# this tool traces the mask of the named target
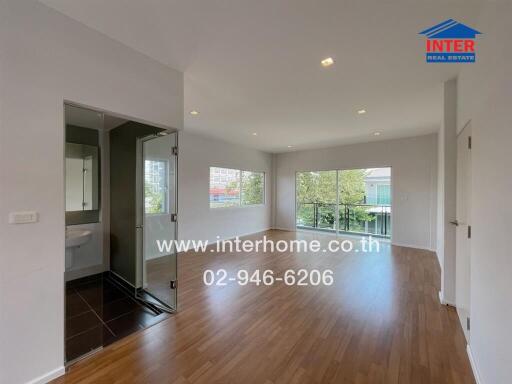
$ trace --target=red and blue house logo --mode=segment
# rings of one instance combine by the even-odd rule
[[[426,63],[461,63],[459,62],[470,63],[475,62],[476,56],[475,48],[476,44],[475,36],[482,33],[452,19],[449,19],[445,21],[418,33],[426,36]]]

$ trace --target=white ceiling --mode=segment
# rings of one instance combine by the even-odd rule
[[[424,37],[417,35],[419,31],[449,18],[471,25],[475,23],[480,2],[469,0],[394,1],[384,0],[150,0],[40,0],[45,4],[159,61],[185,73],[185,129],[203,133],[229,141],[268,151],[275,152],[417,135],[437,131],[441,118],[441,82],[458,74],[459,64],[426,64],[424,57]],[[331,68],[321,68],[320,60],[331,55],[337,61]],[[197,116],[190,116],[189,111],[196,109],[201,113]],[[356,111],[363,108],[368,111],[359,116]],[[376,130],[383,133],[377,137],[373,135]]]

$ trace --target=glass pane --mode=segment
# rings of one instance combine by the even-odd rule
[[[338,177],[339,183],[339,230],[343,232],[349,232],[363,234],[370,234],[389,237],[391,233],[391,168],[370,168],[368,169],[360,169],[339,171]]]
[[[242,171],[242,176],[241,197],[242,205],[251,205],[264,204],[264,183],[265,178],[263,172]]]
[[[337,204],[331,204],[317,203],[317,228],[324,229],[335,230],[336,205]]]
[[[171,289],[171,282],[175,281],[177,273],[176,252],[173,242],[175,238],[175,228],[176,224],[172,219],[171,215],[176,213],[176,165],[175,156],[170,155],[172,147],[176,145],[176,134],[163,135],[143,142],[143,155],[144,205],[144,222],[143,227],[144,237],[143,241],[144,245],[143,256],[144,262],[143,275],[143,289],[153,298],[172,308],[176,308],[176,289]]]
[[[66,211],[79,211],[83,209],[83,176],[82,172],[83,168],[83,159],[79,158],[66,157]]]
[[[76,211],[99,210],[99,162],[98,147],[88,145],[72,143],[66,143],[66,211]]]
[[[377,184],[377,204],[385,205],[389,205],[391,204],[390,185],[383,184],[381,185]]]
[[[367,171],[364,169],[356,169],[354,170],[347,170],[339,171],[339,199],[340,203],[349,205],[356,204],[361,204],[365,202],[366,190],[366,179]]]
[[[336,220],[338,220],[338,231],[361,234],[371,234],[388,237],[391,235],[391,167],[383,168],[359,169],[336,171],[300,172],[296,173],[296,226],[300,228],[334,231],[336,230]]]
[[[297,218],[296,225],[300,227],[315,227],[315,212],[316,212],[314,203],[298,203],[297,206],[297,215],[296,213]]]
[[[148,214],[163,214],[168,213],[168,193],[169,171],[168,173],[169,164],[169,160],[145,159],[145,176],[144,180],[145,196],[145,212]]]
[[[83,185],[83,190],[84,210],[94,209],[95,203],[93,193],[93,178],[98,175],[94,175],[95,171],[96,171],[94,163],[93,156],[89,155],[85,155],[83,160],[84,168]]]
[[[210,208],[238,206],[240,205],[240,171],[233,169],[214,167],[210,167],[210,181],[209,194]]]
[[[375,220],[375,216],[370,213],[370,207],[363,205],[347,205],[348,225],[348,231],[352,232],[363,233],[368,233],[368,226]]]
[[[335,231],[336,211],[336,171],[319,171],[317,172],[298,172],[296,175],[296,199],[297,203],[296,216],[296,227],[321,229],[331,231]]]

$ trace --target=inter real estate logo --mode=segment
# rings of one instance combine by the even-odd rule
[[[480,32],[469,27],[452,19],[449,19],[419,33],[427,37],[426,44],[426,63],[461,63],[459,62],[470,63],[475,62],[476,57],[475,50],[476,41],[475,38]]]

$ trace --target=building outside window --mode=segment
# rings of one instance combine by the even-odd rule
[[[264,172],[247,171],[243,171],[236,169],[214,167],[210,167],[210,177],[209,198],[210,208],[230,207],[255,205],[264,204],[265,200],[265,176]]]
[[[145,214],[164,214],[168,212],[168,162],[165,160],[145,160],[145,171],[144,169],[145,182],[144,186],[145,190]]]

